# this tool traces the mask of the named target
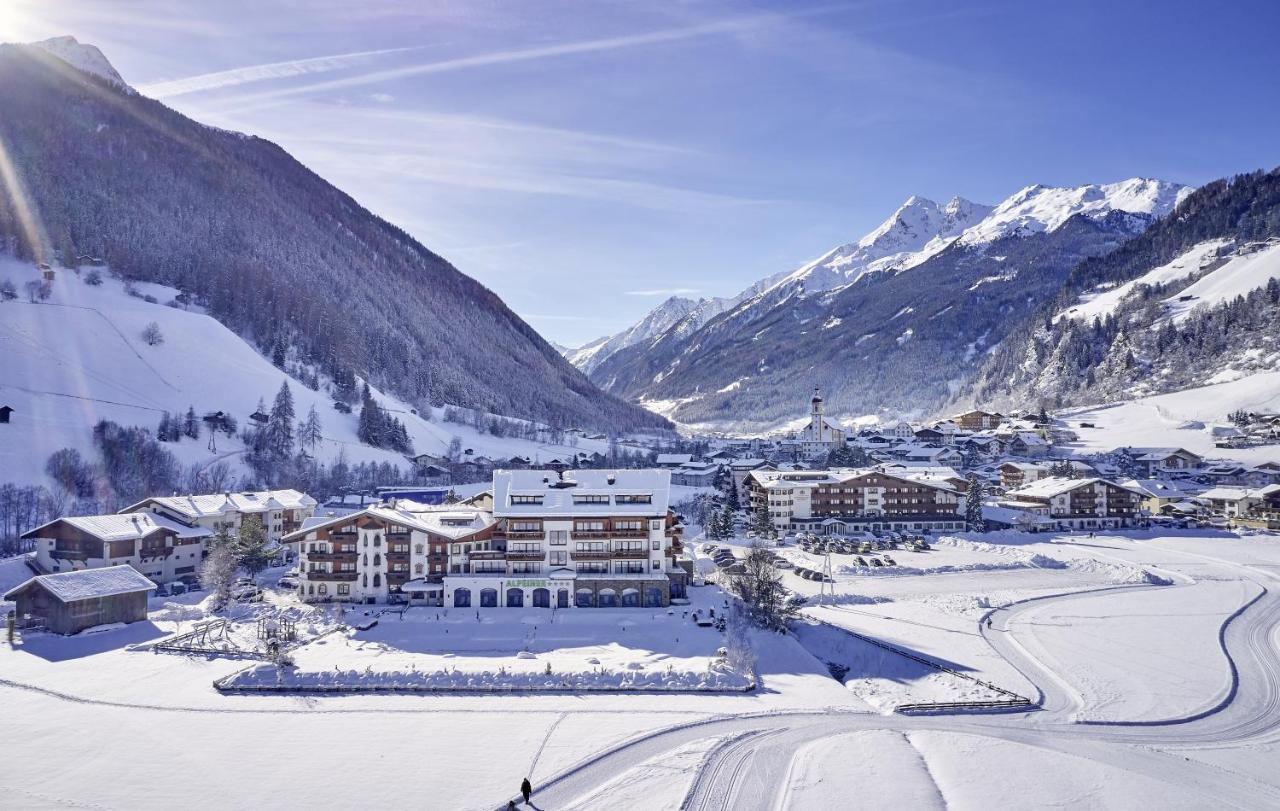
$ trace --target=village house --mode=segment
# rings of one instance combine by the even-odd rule
[[[691,461],[683,464],[672,471],[671,484],[692,487],[710,487],[714,485],[715,480],[721,469],[721,465],[711,462],[697,462]]]
[[[4,594],[3,600],[16,602],[16,613],[21,621],[36,620],[32,624],[58,634],[74,634],[91,627],[115,623],[130,623],[147,619],[148,593],[157,586],[131,566],[116,565],[110,567],[40,575],[31,578]]]
[[[656,463],[657,467],[668,469],[675,469],[693,460],[692,454],[682,453],[661,453],[656,455]]]
[[[1008,493],[998,505],[1015,509],[1024,509],[1035,514],[1052,518],[1060,529],[1104,529],[1131,525],[1139,513],[1143,493],[1135,488],[1129,488],[1101,478],[1077,479],[1050,477],[1032,482]]]
[[[1027,484],[1052,475],[1049,465],[1025,462],[1011,462],[1004,463],[999,466],[1001,486],[1007,491],[1017,489]]]
[[[978,410],[972,410],[949,418],[962,430],[974,432],[984,430],[991,430],[999,427],[1005,419],[1001,414]]]
[[[1183,473],[1192,471],[1204,464],[1204,458],[1183,448],[1171,447],[1126,447],[1117,449],[1116,454],[1122,458],[1132,467],[1134,475],[1138,478],[1159,478],[1161,474]]]
[[[121,513],[151,513],[191,527],[205,527],[214,533],[223,530],[234,536],[246,517],[253,514],[261,520],[269,542],[276,543],[285,535],[298,529],[306,518],[314,515],[317,505],[316,500],[305,493],[291,489],[261,491],[229,492],[221,494],[152,497],[125,508]]]
[[[1280,500],[1280,485],[1271,485],[1263,488],[1229,487],[1216,487],[1200,493],[1196,500],[1209,506],[1212,511],[1227,518],[1242,518],[1264,506],[1270,501]]]
[[[806,530],[825,534],[864,530],[960,530],[966,525],[959,510],[961,493],[939,481],[911,478],[874,469],[835,469],[812,471],[754,471],[747,478],[751,508],[755,510],[765,503],[772,521],[779,531]]]
[[[59,518],[24,533],[21,537],[35,542],[36,552],[33,562],[42,573],[60,573],[85,569],[99,569],[127,565],[157,583],[166,583],[187,576],[195,577],[205,554],[205,540],[214,533],[207,527],[188,525],[160,514],[131,513]]]

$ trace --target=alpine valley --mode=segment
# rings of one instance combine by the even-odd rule
[[[913,196],[871,233],[795,269],[764,279],[730,299],[669,300],[631,329],[567,354],[607,391],[641,402],[686,426],[707,430],[758,431],[789,427],[798,391],[821,385],[831,414],[842,419],[932,416],[963,405],[1055,407],[1178,390],[1276,366],[1274,314],[1265,295],[1277,273],[1277,172],[1213,182],[1198,190],[1168,182],[1142,178],[1070,188],[1029,185],[993,207],[956,198],[943,205]],[[1237,372],[1222,371],[1225,357]]]

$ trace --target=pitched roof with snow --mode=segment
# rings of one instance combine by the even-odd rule
[[[155,584],[128,564],[103,568],[83,569],[69,572],[35,576],[5,594],[3,599],[10,600],[36,582],[49,593],[64,603],[79,600],[106,597],[155,589]]]
[[[1144,495],[1140,489],[1122,485],[1100,478],[1073,479],[1056,477],[1046,477],[1030,483],[1007,494],[1016,498],[1051,498],[1074,490],[1086,485],[1091,485],[1098,482],[1120,488],[1139,495]]]
[[[237,492],[218,494],[153,497],[126,508],[123,512],[131,512],[151,504],[163,507],[192,520],[222,515],[228,512],[256,513],[290,509],[300,509],[317,506],[316,500],[305,493],[292,489]]]
[[[337,516],[307,519],[300,529],[284,536],[281,542],[290,543],[303,540],[307,534],[319,527],[349,522],[363,515],[367,515],[410,528],[454,539],[467,537],[494,525],[495,521],[492,513],[485,510],[464,508],[456,504],[446,505],[428,505],[406,499],[398,499],[393,502],[375,504],[361,510]]]
[[[103,541],[137,540],[163,530],[170,530],[179,538],[206,537],[212,532],[204,527],[191,527],[163,516],[149,513],[127,513],[90,516],[77,516],[56,519],[23,534],[23,538],[47,537],[41,533],[48,528],[60,523],[64,523],[91,536]]]

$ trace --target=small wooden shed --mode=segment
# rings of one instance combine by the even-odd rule
[[[5,405],[0,407],[0,423],[9,423],[12,414],[14,410],[12,407]]]
[[[131,566],[119,565],[105,568],[85,569],[33,577],[5,594],[3,599],[17,602],[17,614],[44,618],[48,630],[62,634],[73,634],[90,627],[112,623],[128,623],[147,619],[147,594],[157,586]]]

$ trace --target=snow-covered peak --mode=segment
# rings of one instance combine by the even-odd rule
[[[132,90],[98,48],[94,45],[81,43],[74,37],[69,35],[56,37],[28,44],[32,47],[38,48],[55,56],[79,70],[99,77],[124,89]]]
[[[986,244],[1006,236],[1027,234],[1054,230],[1076,214],[1099,217],[1116,210],[1159,217],[1169,213],[1190,189],[1180,184],[1145,178],[1135,178],[1109,184],[1089,184],[1072,188],[1058,188],[1036,184],[1022,189],[1001,203],[982,221],[965,232],[958,241],[968,246]]]
[[[583,346],[564,353],[566,358],[574,365],[588,373],[612,354],[632,345],[658,336],[694,311],[702,302],[677,296],[671,296],[644,316],[641,320],[622,332],[597,339]]]
[[[782,278],[779,282],[790,284],[803,283],[806,295],[854,282],[866,273],[898,269],[920,263],[916,256],[922,252],[936,253],[966,229],[987,215],[991,208],[956,196],[944,206],[926,198],[913,195],[879,226],[857,242],[838,247]]]

